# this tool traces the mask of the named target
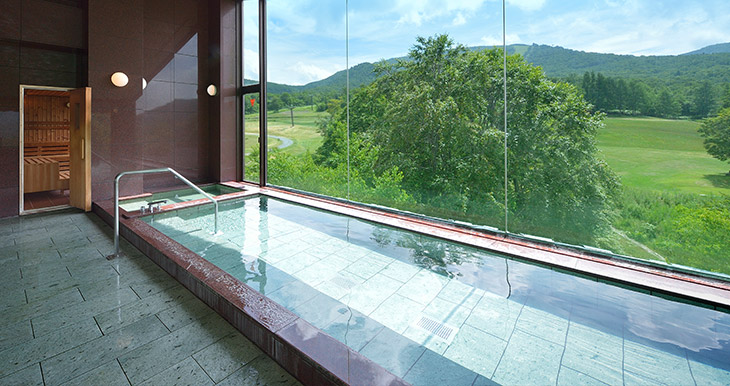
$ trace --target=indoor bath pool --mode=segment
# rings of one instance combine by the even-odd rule
[[[220,203],[219,235],[211,235],[212,207],[194,207],[143,217],[146,222],[215,265],[408,382],[419,385],[534,384],[636,384],[705,385],[730,383],[730,314],[699,305],[694,305],[584,276],[578,276],[494,254],[484,250],[262,196]]]
[[[190,201],[204,198],[205,197],[191,188],[186,189],[182,189],[155,193],[148,195],[126,199],[120,199],[120,207],[128,212],[138,210],[142,207],[146,207],[149,203],[154,202],[164,201],[163,205],[168,204]],[[201,186],[202,190],[214,197],[231,193],[240,192],[240,189],[218,184]]]

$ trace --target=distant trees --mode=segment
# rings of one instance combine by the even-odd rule
[[[730,108],[725,108],[720,111],[716,117],[706,119],[699,129],[700,134],[704,137],[704,145],[708,153],[721,161],[725,161],[730,159]]]
[[[578,82],[575,77],[566,79],[581,88],[587,101],[593,105],[595,110],[611,113],[654,116],[666,118],[674,118],[680,116],[691,116],[697,118],[703,118],[711,115],[716,110],[717,88],[707,81],[698,84],[670,85],[655,79],[644,80],[616,78],[605,76],[600,73],[586,72]],[[730,93],[726,100],[730,105]]]

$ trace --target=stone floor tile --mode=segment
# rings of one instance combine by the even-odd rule
[[[405,375],[404,380],[415,385],[430,385],[471,386],[476,379],[478,374],[448,359],[427,349],[424,353]]]
[[[265,357],[259,357],[246,366],[235,372],[218,384],[222,386],[256,386],[260,385],[277,386],[300,385],[292,376],[282,369],[271,360]]]
[[[13,324],[3,326],[1,329],[2,333],[0,336],[0,351],[12,346],[19,344],[19,343],[33,339],[32,331],[32,327],[29,320],[23,320]]]
[[[390,263],[388,262],[378,261],[371,258],[374,255],[371,253],[364,256],[347,266],[346,271],[352,273],[361,277],[366,280],[371,278],[386,267]]]
[[[697,384],[698,385],[730,385],[730,360],[725,363],[713,363],[708,360],[708,364],[690,359],[689,362],[693,377]]]
[[[60,309],[82,303],[83,299],[81,295],[77,289],[73,288],[61,292],[49,298],[30,303],[8,308],[3,313],[3,317],[0,321],[0,327],[10,324],[14,324],[20,321],[28,319],[37,315],[42,315],[55,312]]]
[[[385,267],[381,272],[384,275],[397,280],[401,282],[406,282],[415,276],[419,272],[421,271],[421,268],[401,261],[396,260],[392,260],[392,262]]]
[[[387,328],[385,328],[369,342],[359,352],[364,355],[395,375],[401,377],[403,377],[413,365],[423,354],[426,348],[418,344]]]
[[[12,347],[7,348],[0,353],[0,377],[7,375],[24,368],[31,364],[39,362],[57,355],[101,336],[101,333],[93,320],[88,320],[79,322],[66,328],[61,328],[54,331],[45,336],[29,340]]]
[[[129,386],[129,383],[121,367],[116,359],[114,359],[75,378],[61,384],[64,385],[83,385],[94,386],[98,385],[111,386]]]
[[[522,308],[522,304],[517,303],[507,299],[490,294],[485,294],[472,311],[471,315],[467,319],[465,323],[484,331],[503,340],[507,340],[512,333]]]
[[[625,339],[624,342],[624,370],[658,383],[671,384],[692,384],[694,383],[687,358],[684,356],[678,356]]]
[[[455,337],[453,341],[444,354],[445,357],[486,377],[491,378],[500,360],[508,342],[468,325],[463,325]]]
[[[268,297],[281,305],[291,310],[304,303],[307,302],[320,294],[317,290],[306,284],[299,281],[293,281],[283,286],[277,290],[270,293],[266,296]]]
[[[623,380],[617,383],[605,383],[600,380],[577,371],[565,366],[561,366],[557,382],[557,386],[573,386],[577,385],[596,386],[606,386],[612,384],[614,385],[623,384]]]
[[[342,314],[335,319],[327,326],[321,329],[326,333],[355,350],[358,351],[374,338],[385,326],[369,318],[363,314],[355,310],[350,309],[342,311]]]
[[[381,274],[377,274],[363,283],[352,288],[349,294],[340,299],[343,303],[347,304],[352,308],[357,310],[367,315],[371,313],[384,301],[397,291],[403,284],[396,280],[390,278]]]
[[[291,309],[296,314],[314,326],[321,329],[331,324],[333,320],[348,312],[346,305],[324,294],[318,294],[310,300]]]
[[[194,354],[193,357],[198,364],[204,369],[206,374],[215,382],[219,382],[227,377],[259,356],[266,356],[263,352],[250,341],[243,336],[240,332],[236,331]]]
[[[166,310],[160,312],[156,315],[170,331],[174,331],[198,320],[212,313],[214,311],[200,300],[196,298],[172,306]]]
[[[191,300],[195,298],[193,294],[185,288],[181,286],[176,286],[169,290],[163,291],[157,294],[149,296],[143,299],[135,300],[120,306],[98,314],[94,317],[104,334],[108,334],[109,332],[120,328],[152,315],[154,315],[186,300]]]
[[[564,366],[610,384],[623,383],[623,339],[607,333],[576,323],[571,322],[568,332],[562,362]]]
[[[25,291],[21,288],[11,288],[1,292],[3,293],[0,297],[0,313],[6,312],[5,309],[13,308],[27,304],[26,301]]]
[[[167,334],[169,332],[156,317],[152,316],[127,326],[102,337],[95,339],[42,362],[42,366],[46,385],[57,385],[81,375],[127,353],[133,352],[133,350]]]
[[[0,376],[0,384],[5,385],[20,385],[29,386],[33,385],[40,386],[44,386],[40,365],[37,362],[27,367],[14,373],[4,377]]]
[[[533,335],[560,345],[564,345],[569,324],[568,320],[538,309],[527,306],[524,306],[517,321],[516,328]]]
[[[432,301],[439,293],[449,280],[445,277],[427,270],[421,270],[412,278],[408,281],[399,289],[398,293],[415,301],[424,305],[426,305]]]
[[[130,381],[134,384],[147,380],[161,371],[170,367],[196,352],[206,347],[234,330],[226,321],[216,314],[202,318],[199,323],[192,323],[186,326],[155,340],[119,357],[121,365]]]
[[[401,334],[405,331],[415,318],[419,316],[425,305],[421,304],[395,293],[378,306],[369,316],[390,329]]]
[[[150,378],[141,384],[147,386],[181,386],[185,385],[194,386],[213,385],[214,383],[211,379],[195,360],[191,357],[187,357],[182,361],[163,371]]]
[[[563,351],[563,346],[530,335],[519,330],[515,330],[508,343],[503,356],[496,370],[492,379],[498,383],[506,385],[543,384],[548,384],[552,385],[556,383]]]
[[[34,330],[36,336],[41,336],[55,330],[75,323],[81,320],[87,319],[111,309],[138,299],[138,298],[130,288],[120,290],[116,293],[110,294],[99,298],[72,304],[53,312],[47,312],[39,316],[32,319]]]

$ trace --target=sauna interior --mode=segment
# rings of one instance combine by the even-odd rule
[[[69,183],[70,175],[69,160],[70,122],[69,93],[65,91],[26,89],[24,93],[23,136],[23,207],[24,211],[32,211],[52,207],[69,205]]]

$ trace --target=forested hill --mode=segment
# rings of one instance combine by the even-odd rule
[[[508,53],[512,54],[517,53],[523,55],[528,62],[541,67],[548,77],[563,78],[571,76],[581,76],[586,72],[601,73],[606,76],[629,79],[641,79],[647,81],[661,81],[664,85],[693,83],[707,81],[718,83],[730,82],[730,43],[711,45],[679,56],[641,56],[592,53],[545,45],[529,45],[517,44],[508,46]],[[327,78],[301,86],[293,86],[274,83],[269,83],[269,92],[273,94],[302,92],[325,93],[339,92],[345,88],[346,75],[344,69]],[[365,62],[352,67],[350,73],[350,84],[352,89],[371,82],[376,77],[373,72],[374,64]],[[470,49],[483,49],[489,47],[471,47]]]
[[[682,54],[683,55],[709,54],[726,53],[730,53],[730,43],[723,43],[719,44],[715,44],[697,50]]]
[[[601,73],[608,76],[632,79],[653,79],[662,80],[668,83],[691,81],[730,82],[730,53],[718,53],[710,55],[649,56],[618,55],[614,54],[591,53],[544,45],[531,45],[523,55],[528,62],[542,67],[546,74],[551,77],[566,77],[574,74],[581,75],[586,72],[592,72]]]

